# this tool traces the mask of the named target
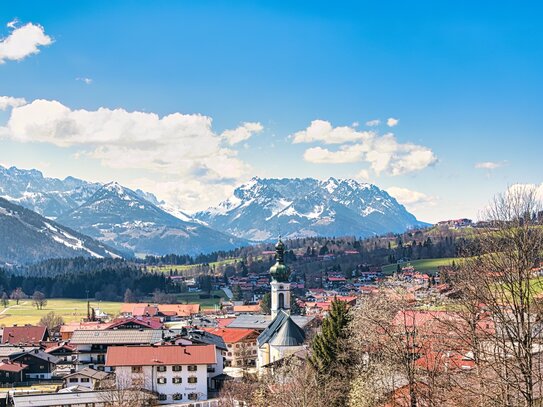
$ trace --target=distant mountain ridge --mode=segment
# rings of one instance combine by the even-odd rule
[[[311,178],[265,179],[256,177],[235,189],[232,196],[215,207],[190,215],[158,199],[152,194],[138,189],[134,191],[114,182],[105,185],[68,177],[63,180],[45,177],[39,170],[22,170],[14,167],[6,168],[0,166],[0,196],[107,244],[129,255],[197,254],[232,249],[253,242],[272,240],[280,235],[286,237],[355,235],[361,237],[404,231],[410,228],[428,225],[419,221],[391,196],[373,184],[361,183],[355,180],[330,178],[325,181]]]
[[[215,207],[196,213],[194,217],[220,231],[253,241],[264,241],[275,238],[280,235],[289,238],[308,236],[338,236],[351,235],[364,237],[392,232],[402,232],[410,228],[429,225],[418,220],[385,191],[372,184],[362,183],[352,179],[340,179],[330,178],[324,181],[312,178],[298,179],[264,179],[255,177],[235,190],[232,196]]]
[[[43,217],[35,212],[0,198],[0,265],[7,265],[31,263],[52,258],[81,256],[101,258],[108,257],[121,257],[123,253],[91,238]]]
[[[112,246],[138,254],[163,255],[173,253],[195,255],[214,251],[232,249],[248,243],[244,240],[222,233],[195,222],[184,221],[166,212],[151,202],[143,198],[134,191],[122,186],[116,182],[112,182],[101,187],[82,205],[58,218],[58,222],[78,230]]]

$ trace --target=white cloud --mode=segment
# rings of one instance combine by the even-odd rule
[[[430,148],[412,143],[399,143],[393,133],[380,135],[372,131],[358,131],[351,127],[346,126],[334,128],[329,121],[314,120],[308,128],[293,135],[293,143],[321,142],[325,144],[343,144],[338,148],[334,150],[318,146],[307,149],[304,154],[304,159],[309,162],[322,164],[323,163],[339,164],[344,163],[365,162],[369,163],[372,170],[378,175],[382,173],[393,175],[398,175],[421,170],[435,163],[437,159]]]
[[[375,120],[371,120],[366,122],[366,125],[370,127],[374,127],[379,126],[381,122],[379,121],[381,120],[376,119]]]
[[[88,85],[92,84],[93,80],[91,78],[83,77],[79,77],[75,79],[78,81],[84,82],[87,86]]]
[[[477,169],[481,169],[492,170],[502,167],[505,165],[505,162],[494,162],[488,161],[486,162],[480,162],[475,164],[475,168]]]
[[[229,130],[224,131],[221,135],[227,142],[229,145],[233,145],[249,139],[255,134],[259,133],[263,130],[263,126],[257,122],[245,122],[240,126],[235,129]]]
[[[430,196],[421,192],[411,190],[406,188],[393,186],[385,189],[392,196],[398,200],[398,202],[407,206],[411,206],[417,204],[435,204],[435,197]]]
[[[42,26],[31,23],[26,24],[20,27],[16,27],[17,20],[15,20],[7,24],[8,27],[13,29],[9,36],[0,40],[0,65],[8,60],[14,60],[19,61],[30,55],[38,53],[40,46],[46,46],[52,43],[52,38],[45,34],[44,29]]]
[[[399,121],[399,119],[396,119],[391,117],[387,119],[387,126],[392,127],[398,125]]]
[[[0,111],[3,111],[8,109],[9,108],[18,107],[26,104],[27,103],[25,99],[23,98],[18,98],[6,96],[0,96]]]
[[[321,120],[313,120],[309,127],[304,130],[297,132],[291,136],[294,144],[302,143],[321,142],[325,144],[342,144],[348,142],[352,142],[370,138],[373,133],[368,131],[358,131],[351,126],[347,126],[333,127],[329,121]]]
[[[212,129],[212,118],[203,115],[174,113],[164,116],[143,112],[129,112],[123,109],[73,110],[55,100],[35,100],[30,103],[12,109],[5,128],[0,127],[0,134],[20,142],[41,142],[55,145],[62,148],[75,148],[79,157],[89,157],[99,160],[103,166],[116,169],[131,169],[148,170],[154,174],[149,186],[156,182],[155,187],[146,189],[164,198],[170,198],[176,193],[182,194],[172,201],[188,204],[184,208],[191,209],[191,201],[198,202],[200,206],[217,202],[209,200],[249,176],[249,166],[237,157],[237,151],[229,147],[226,139]],[[257,127],[249,123],[247,131],[256,131]]]
[[[320,147],[316,147],[307,149],[304,154],[304,159],[309,162],[323,164],[334,164],[353,163],[361,160],[363,153],[363,146],[359,145],[349,145],[340,147],[338,151],[333,151]]]

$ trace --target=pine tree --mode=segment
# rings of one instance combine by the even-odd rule
[[[260,304],[261,312],[266,315],[271,313],[271,294],[269,293],[265,293],[262,298]]]
[[[316,335],[311,345],[313,353],[310,361],[319,372],[332,372],[334,363],[339,363],[338,358],[342,343],[346,336],[346,328],[350,320],[350,316],[345,302],[333,299],[329,313],[323,321],[321,333]]]

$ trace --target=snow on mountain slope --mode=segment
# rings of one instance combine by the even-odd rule
[[[273,239],[280,235],[287,237],[295,237],[321,235],[326,236],[337,236],[346,235],[367,236],[392,232],[400,232],[412,227],[427,225],[419,221],[386,192],[371,184],[360,183],[355,180],[330,178],[324,181],[310,178],[302,179],[263,179],[255,177],[235,190],[232,196],[220,203],[217,207],[196,213],[194,217],[220,231],[254,241],[261,241]]]
[[[7,168],[0,166],[0,196],[10,201],[21,205],[51,219],[54,219],[66,212],[71,210],[82,204],[100,188],[100,184],[87,182],[73,177],[68,177],[63,180],[52,178],[44,177],[40,171],[34,169],[30,170],[23,170],[15,167]]]
[[[123,250],[129,250],[138,255],[148,254],[161,255],[173,253],[194,255],[219,250],[231,249],[246,244],[244,240],[213,230],[199,223],[183,220],[165,211],[149,201],[144,199],[137,193],[114,182],[102,187],[84,204],[59,218],[58,221],[108,244]]]
[[[34,262],[51,258],[84,256],[100,258],[107,257],[120,257],[122,253],[75,231],[60,225],[30,210],[0,198],[0,264],[21,264]]]

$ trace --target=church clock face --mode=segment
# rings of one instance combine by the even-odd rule
[[[281,284],[279,287],[280,290],[283,290],[283,286]]]

